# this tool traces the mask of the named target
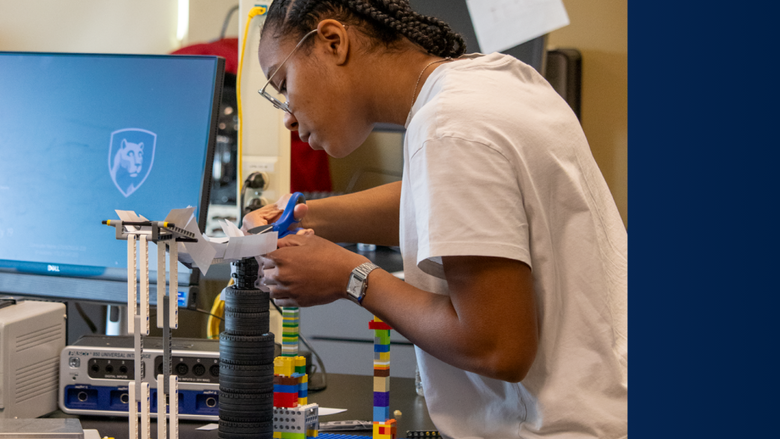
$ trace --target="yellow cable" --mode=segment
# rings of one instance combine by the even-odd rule
[[[267,8],[263,7],[254,7],[250,10],[248,15],[242,40],[237,76],[236,84],[238,115],[239,122],[238,127],[237,162],[237,180],[239,185],[243,184],[242,167],[242,160],[243,152],[242,148],[243,126],[243,114],[241,100],[241,80],[247,40],[251,22],[254,17],[266,14]],[[241,205],[239,211],[244,207]]]
[[[266,13],[268,7],[262,6],[254,7],[249,11],[242,40],[237,76],[236,85],[238,117],[239,121],[238,126],[237,161],[237,181],[239,185],[243,185],[242,166],[242,161],[243,151],[242,147],[243,129],[243,113],[241,101],[241,80],[245,50],[252,19]],[[207,335],[208,339],[215,339],[219,338],[221,320],[224,315],[224,308],[225,304],[220,293],[214,300],[207,323]],[[234,280],[232,278],[227,286],[234,285]],[[239,206],[239,215],[242,210],[244,206]]]
[[[207,339],[219,339],[220,327],[224,313],[225,303],[220,293],[214,300],[207,323]],[[230,286],[234,284],[232,277],[227,286]]]

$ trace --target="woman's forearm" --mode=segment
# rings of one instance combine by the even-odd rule
[[[313,229],[317,235],[334,242],[372,243],[379,245],[398,245],[400,196],[401,190],[401,182],[394,182],[367,190],[350,194],[308,201],[308,212],[301,223],[301,227]]]

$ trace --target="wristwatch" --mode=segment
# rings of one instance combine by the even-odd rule
[[[347,298],[360,305],[366,293],[367,285],[367,278],[370,272],[380,267],[370,262],[367,262],[360,265],[353,270],[350,276],[347,287]]]

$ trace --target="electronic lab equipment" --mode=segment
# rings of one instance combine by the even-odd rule
[[[4,298],[0,300],[0,418],[35,418],[55,411],[57,407],[59,364],[60,354],[66,342],[66,306],[61,303]]]
[[[128,416],[129,394],[128,382],[134,378],[136,363],[132,336],[107,336],[87,335],[61,350],[59,378],[59,407],[64,413],[82,415],[105,416]],[[178,415],[179,419],[218,420],[219,380],[219,340],[183,338],[174,338],[171,343],[171,363],[178,380]],[[150,416],[157,417],[157,374],[163,371],[163,339],[159,337],[147,337],[142,355],[145,373],[143,380],[150,384]]]

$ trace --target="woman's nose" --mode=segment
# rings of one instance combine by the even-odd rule
[[[285,112],[284,117],[284,124],[287,129],[291,131],[297,131],[298,127],[298,123],[296,118],[295,117],[292,113]]]

